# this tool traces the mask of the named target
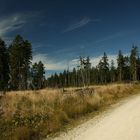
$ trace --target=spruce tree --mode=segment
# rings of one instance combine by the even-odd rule
[[[137,64],[137,80],[140,81],[140,57],[138,55]]]
[[[138,52],[138,47],[137,46],[133,46],[131,50],[130,60],[130,64],[132,79],[133,81],[137,81],[137,66]]]
[[[100,79],[101,83],[107,83],[109,79],[109,67],[108,58],[105,52],[104,53],[104,54],[98,65],[98,67],[100,75]]]
[[[118,58],[117,59],[118,69],[118,73],[119,77],[118,75],[119,79],[118,79],[121,83],[123,79],[123,77],[124,63],[124,57],[120,49],[119,51]]]
[[[45,68],[42,62],[40,60],[38,63],[34,63],[32,67],[33,77],[33,81],[32,82],[34,86],[36,89],[40,89],[44,87],[45,85],[44,86],[45,82],[45,75],[44,77],[45,72]]]
[[[123,74],[123,80],[126,80],[124,81],[129,82],[131,79],[132,81],[131,76],[130,62],[130,57],[128,56],[124,56],[124,61]]]
[[[23,89],[27,89],[27,84],[29,69],[31,63],[32,55],[32,50],[31,45],[27,40],[23,40],[23,38],[19,35],[17,35],[13,41],[9,48],[10,71],[10,80],[11,88],[13,89],[17,89],[15,90],[20,89],[18,90]]]
[[[115,83],[116,77],[116,69],[114,65],[115,65],[113,60],[111,60],[110,75],[112,84],[114,81]]]
[[[5,43],[1,38],[0,41],[0,91],[5,91],[8,87],[9,73],[9,58],[7,49]]]

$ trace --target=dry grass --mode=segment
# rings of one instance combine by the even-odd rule
[[[79,89],[65,89],[68,91],[63,93],[61,89],[46,89],[38,91],[24,91],[10,92],[3,96],[0,100],[1,111],[0,115],[0,127],[1,139],[8,140],[10,136],[12,140],[19,140],[38,139],[42,137],[46,137],[48,134],[53,133],[61,129],[68,123],[72,120],[74,120],[86,114],[97,110],[104,105],[108,105],[112,103],[117,99],[133,93],[134,86],[130,84],[125,85],[121,84],[120,85],[116,84],[117,85],[97,86],[91,86],[90,88],[81,90]]]

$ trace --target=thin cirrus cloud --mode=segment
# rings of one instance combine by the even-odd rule
[[[57,70],[55,71],[59,70],[63,70],[66,69],[66,62],[64,61],[59,61],[59,62],[53,59],[50,59],[47,54],[39,53],[37,55],[36,53],[33,57],[33,62],[32,60],[33,63],[37,62],[42,61],[44,65],[46,70]]]
[[[0,20],[1,20],[0,23],[0,36],[4,36],[9,33],[15,30],[22,28],[23,26],[26,22],[27,21],[23,18],[22,17],[21,15],[13,15],[8,17],[2,18]]]
[[[96,67],[99,63],[103,56],[101,55],[97,56],[95,56],[90,58],[91,65],[94,67]],[[108,56],[107,54],[109,64],[111,64],[112,59],[113,60],[116,67],[117,65],[117,55],[113,54],[109,54]],[[70,62],[73,62],[71,63],[73,67],[77,66],[77,65],[79,61],[79,59],[74,59]],[[127,55],[126,53],[125,55]]]
[[[37,20],[41,18],[41,13],[37,11],[36,12],[28,13],[23,13],[25,14],[21,13],[17,13],[2,17],[0,17],[0,36],[3,37],[4,37],[9,33],[16,30],[24,27],[25,25],[26,24],[34,19],[38,19]]]
[[[136,30],[123,30],[123,31],[115,33],[111,35],[101,39],[98,40],[94,43],[99,43],[107,41],[114,39],[125,37],[129,35],[134,35],[132,34],[136,33]]]
[[[97,22],[101,20],[97,19],[91,19],[86,17],[77,22],[71,25],[62,32],[63,33],[69,32],[77,29],[85,26],[91,22]]]
[[[60,71],[60,70],[62,71],[68,69],[68,65],[69,67],[70,72],[71,70],[72,72],[73,68],[77,68],[77,67],[79,63],[79,59],[74,59],[67,61],[59,61],[49,58],[48,57],[46,54],[40,54],[42,53],[38,54],[37,54],[33,56],[33,63],[36,62],[42,61],[44,65],[46,70],[55,71]],[[102,58],[104,56],[100,55],[99,56],[93,57],[90,58],[91,65],[94,67],[96,67]],[[117,58],[118,56],[114,54],[110,54],[106,55],[108,56],[108,61],[110,65],[112,60],[113,60],[116,67],[117,65]],[[124,54],[124,56],[128,56],[130,54]]]
[[[33,63],[41,61],[43,62],[45,69],[45,70],[54,71],[62,71],[68,69],[68,65],[71,71],[75,66],[76,68],[77,62],[73,60],[66,61],[68,60],[63,60],[59,61],[54,59],[49,58],[47,54],[39,53],[37,55],[36,53],[33,57],[33,61],[32,61]]]

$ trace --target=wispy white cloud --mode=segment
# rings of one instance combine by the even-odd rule
[[[44,65],[46,70],[58,71],[68,69],[68,65],[69,66],[69,70],[72,70],[74,67],[77,68],[79,61],[78,63],[78,59],[75,59],[67,61],[66,60],[60,61],[53,60],[49,58],[48,58],[47,54],[37,54],[33,56],[33,63],[36,62],[42,61]],[[96,57],[92,57],[91,56],[90,61],[93,67],[97,66],[102,57],[101,55]],[[116,62],[117,56],[118,55],[108,55],[108,59],[110,64],[111,64],[111,60],[113,60],[116,66],[117,64],[117,60]]]
[[[103,56],[104,55],[99,55],[101,56],[93,57],[91,58],[91,62],[92,66],[96,67],[99,63]],[[109,63],[110,65],[111,63],[112,59],[113,60],[116,67],[117,65],[117,55],[113,54],[109,54],[111,55],[107,55]]]
[[[41,54],[37,54],[33,56],[33,62],[32,60],[33,63],[36,62],[42,61],[44,65],[46,70],[57,70],[55,71],[59,70],[63,70],[67,68],[67,63],[64,59],[64,61],[59,61],[59,62],[55,60],[51,59],[46,55],[48,54],[43,54],[39,53]]]
[[[37,54],[33,56],[33,63],[36,62],[42,61],[45,67],[46,71],[49,70],[49,71],[53,71],[57,72],[62,71],[68,69],[68,66],[70,71],[74,70],[73,69],[73,68],[77,68],[78,64],[79,66],[79,62],[78,58],[67,61],[65,60],[60,61],[56,60],[58,61],[48,58],[49,57],[45,54]],[[100,60],[101,60],[102,56],[103,55],[100,55],[96,57],[91,57],[90,60],[92,66],[95,67],[98,65]],[[111,54],[107,55],[108,57],[109,64],[111,64],[112,59],[114,61],[114,65],[117,66],[117,55],[115,54]],[[128,56],[130,54],[124,54],[124,56]]]
[[[98,19],[91,19],[87,17],[84,17],[84,18],[77,22],[71,25],[63,31],[63,33],[75,30],[76,29],[80,28],[90,23],[91,22],[96,22],[100,20]]]
[[[104,55],[98,55],[100,56],[92,57],[90,59],[91,65],[94,67],[96,67],[99,63],[103,56]],[[108,56],[107,54],[109,64],[111,64],[112,59],[114,61],[114,65],[117,66],[117,59],[118,55],[114,54],[109,54]],[[73,59],[71,62],[72,66],[75,67],[78,65],[78,59]],[[128,56],[130,54],[124,54],[124,56]]]
[[[136,30],[128,30],[124,31],[121,31],[108,36],[98,40],[94,43],[98,43],[103,42],[110,40],[122,37],[126,37],[124,36],[129,35],[136,32]]]
[[[8,17],[2,18],[0,20],[0,36],[4,36],[8,33],[12,31],[16,30],[22,27],[23,27],[23,26],[26,22],[27,21],[23,18],[22,17],[21,15],[13,15]]]
[[[31,13],[24,13],[24,14],[22,13],[18,13],[9,15],[2,17],[0,17],[0,36],[3,37],[7,36],[7,34],[11,32],[21,28],[27,23],[33,19],[39,18],[40,13],[38,12],[33,12]]]
[[[118,55],[116,54],[109,54],[108,56],[107,54],[109,64],[111,65],[111,62],[113,59],[115,67],[117,67],[117,61]],[[96,67],[99,63],[99,62],[103,56],[104,55],[102,55],[95,57],[91,57],[91,62],[92,66]],[[130,54],[129,53],[125,53],[125,54],[122,55],[124,56],[129,56]]]

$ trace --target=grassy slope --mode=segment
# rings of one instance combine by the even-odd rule
[[[7,94],[0,98],[0,132],[1,140],[32,140],[39,139],[45,137],[62,129],[69,124],[87,114],[98,111],[105,106],[107,106],[115,102],[119,99],[128,95],[138,93],[139,89],[139,85],[129,85],[131,84],[123,85],[119,85],[115,85],[99,86],[92,86],[88,89],[80,90],[72,88],[67,90],[63,93],[61,89],[46,89],[38,91],[30,91],[20,92],[22,91],[15,92],[11,92]]]

